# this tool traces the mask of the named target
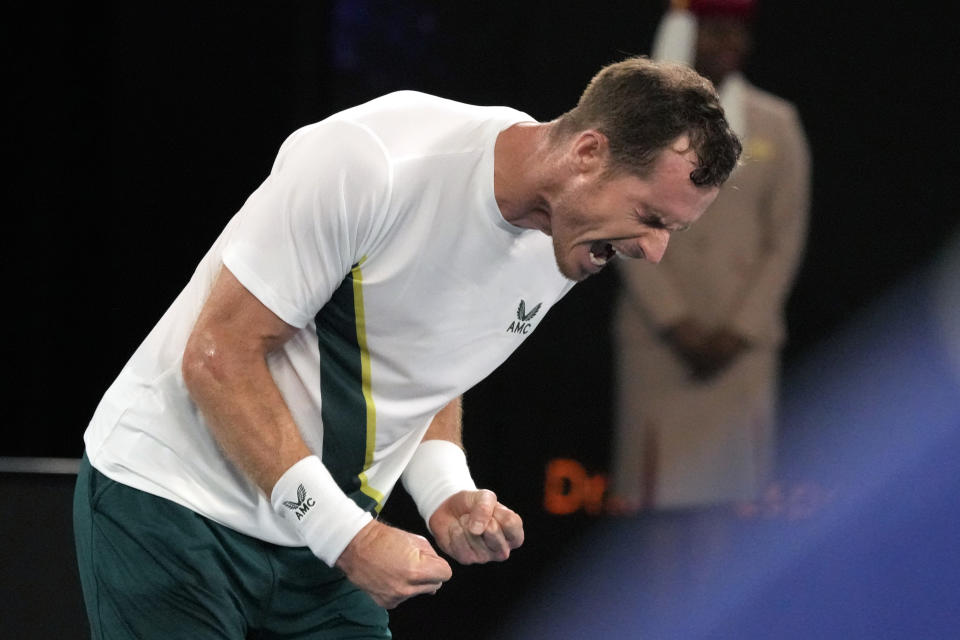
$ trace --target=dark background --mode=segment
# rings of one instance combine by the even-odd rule
[[[277,148],[290,130],[393,88],[415,88],[478,104],[510,104],[540,119],[551,119],[570,107],[595,69],[626,54],[646,53],[661,9],[660,2],[524,3],[369,2],[238,2],[83,5],[22,3],[8,24],[7,194],[11,196],[3,262],[9,298],[4,358],[14,377],[3,455],[79,455],[80,433],[104,389],[183,284],[221,227],[267,173]],[[797,103],[808,133],[814,157],[813,214],[806,260],[790,305],[791,357],[821,340],[854,312],[932,256],[958,224],[954,177],[957,170],[956,48],[947,22],[931,9],[884,8],[872,3],[799,3],[768,0],[759,8],[756,51],[748,71],[754,82]],[[604,335],[614,276],[606,274],[577,288],[530,343],[530,349],[575,363],[579,387],[606,376],[603,353],[580,361]],[[556,368],[541,362],[524,374],[524,388],[565,384]]]
[[[6,215],[4,281],[8,287],[3,348],[8,371],[5,430],[0,456],[80,456],[82,433],[99,397],[178,291],[221,228],[264,177],[283,138],[295,128],[392,89],[414,88],[477,104],[509,104],[545,121],[572,107],[584,85],[600,66],[629,54],[646,53],[663,5],[658,1],[471,3],[414,0],[330,2],[93,3],[10,3],[7,22]],[[788,371],[856,314],[929,261],[957,229],[956,29],[931,6],[908,7],[897,3],[805,3],[765,0],[756,19],[756,50],[747,71],[753,82],[798,104],[815,160],[812,220],[806,257],[789,309]],[[511,360],[466,397],[466,441],[477,480],[527,515],[529,543],[507,566],[460,569],[442,597],[412,601],[393,615],[398,639],[429,611],[437,626],[481,635],[533,577],[588,531],[592,516],[581,513],[563,518],[545,516],[541,508],[544,462],[555,457],[577,458],[591,474],[605,471],[609,446],[610,382],[608,320],[617,282],[611,271],[576,286]],[[419,525],[404,497],[393,498],[385,516],[412,529]],[[477,601],[477,615],[464,620],[464,605]]]

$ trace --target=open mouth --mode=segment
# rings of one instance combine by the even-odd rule
[[[600,241],[592,243],[590,250],[590,260],[593,265],[600,267],[605,266],[617,253],[613,246],[609,243]]]

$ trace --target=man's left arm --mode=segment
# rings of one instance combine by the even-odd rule
[[[413,498],[438,545],[442,550],[462,564],[470,564],[506,560],[512,551],[523,543],[524,536],[522,519],[515,512],[500,503],[493,491],[477,489],[470,475],[462,445],[462,404],[459,396],[436,415],[402,477],[404,487]]]

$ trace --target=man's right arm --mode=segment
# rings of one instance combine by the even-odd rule
[[[185,383],[193,399],[200,409],[212,433],[229,458],[238,466],[268,495],[279,477],[295,463],[311,454],[300,435],[292,416],[267,366],[266,357],[293,336],[297,329],[282,321],[246,290],[228,269],[223,268],[217,278],[188,340],[183,356],[182,371]]]
[[[297,463],[313,455],[301,437],[299,430],[268,368],[267,356],[280,347],[297,332],[296,328],[284,322],[247,290],[227,268],[222,268],[202,309],[184,352],[182,370],[186,386],[214,436],[230,460],[241,469],[269,496],[280,479]],[[371,520],[359,529],[344,532],[349,540],[342,552],[336,552],[336,564],[352,582],[369,593],[380,606],[391,607],[414,595],[435,592],[451,575],[450,567],[423,538]],[[330,501],[342,506],[350,500],[335,487]],[[312,541],[305,538],[304,543],[309,547]]]

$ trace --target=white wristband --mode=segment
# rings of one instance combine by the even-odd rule
[[[429,527],[430,518],[440,505],[453,494],[463,490],[476,490],[476,486],[470,474],[465,455],[462,449],[454,443],[444,440],[427,440],[420,444],[402,475],[403,486],[413,499],[417,506],[420,514]]]
[[[373,517],[344,494],[320,459],[314,455],[302,459],[285,472],[274,486],[271,495],[271,503],[276,513],[294,524],[306,544],[316,556],[332,567],[351,540]]]

